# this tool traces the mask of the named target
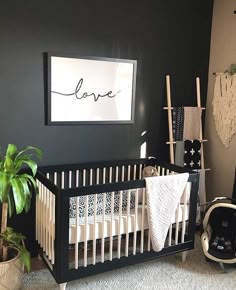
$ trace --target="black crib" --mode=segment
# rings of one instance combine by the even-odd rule
[[[144,159],[124,160],[40,167],[37,173],[37,180],[39,191],[36,201],[36,236],[39,246],[39,252],[59,286],[61,290],[66,288],[66,282],[84,277],[138,263],[159,257],[193,249],[195,228],[198,187],[198,174],[171,164],[164,164],[153,157]],[[160,175],[165,175],[189,172],[188,189],[186,188],[180,201],[173,221],[170,226],[165,246],[160,252],[154,252],[151,245],[151,241],[147,223],[145,201],[145,181],[142,177],[142,171],[145,166],[154,166]]]

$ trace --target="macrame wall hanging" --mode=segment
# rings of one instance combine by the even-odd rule
[[[213,101],[212,103],[213,107],[213,115],[217,132],[222,142],[227,149],[230,145],[230,142],[233,136],[236,132],[236,74],[224,73],[217,73],[216,76]]]

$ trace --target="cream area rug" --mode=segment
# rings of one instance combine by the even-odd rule
[[[71,290],[117,290],[142,289],[146,290],[159,289],[206,289],[210,289],[214,290],[219,289],[229,290],[236,289],[236,266],[229,266],[226,268],[228,272],[224,273],[221,269],[218,263],[210,262],[206,261],[201,248],[199,233],[196,236],[196,248],[188,252],[186,263],[182,263],[180,254],[159,258],[154,260],[117,270],[74,281],[67,283],[66,289]],[[23,275],[23,290],[58,290],[59,287],[47,269]]]

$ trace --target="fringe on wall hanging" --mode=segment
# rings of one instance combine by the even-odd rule
[[[214,90],[214,95],[212,104],[213,106],[213,115],[217,132],[222,142],[227,149],[233,136],[236,132],[236,74],[222,73],[218,73],[220,74],[216,74],[216,78]]]

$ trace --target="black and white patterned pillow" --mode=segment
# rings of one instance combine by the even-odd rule
[[[84,196],[80,196],[79,199],[79,218],[83,218],[85,214],[85,207],[86,197]],[[71,219],[76,217],[76,197],[74,197],[70,199],[69,215]],[[94,202],[95,196],[93,195],[88,195],[88,216],[94,216]],[[103,213],[103,199],[104,195],[101,193],[102,194],[97,194],[97,215],[102,215]],[[105,211],[105,215],[111,213],[111,200],[112,194],[110,193],[106,193]],[[120,198],[120,193],[115,193],[114,196],[114,212],[118,212],[119,210]],[[123,191],[122,194],[122,210],[126,210],[127,208],[127,191]],[[135,192],[131,192],[130,195],[130,207],[131,209],[135,207]]]

